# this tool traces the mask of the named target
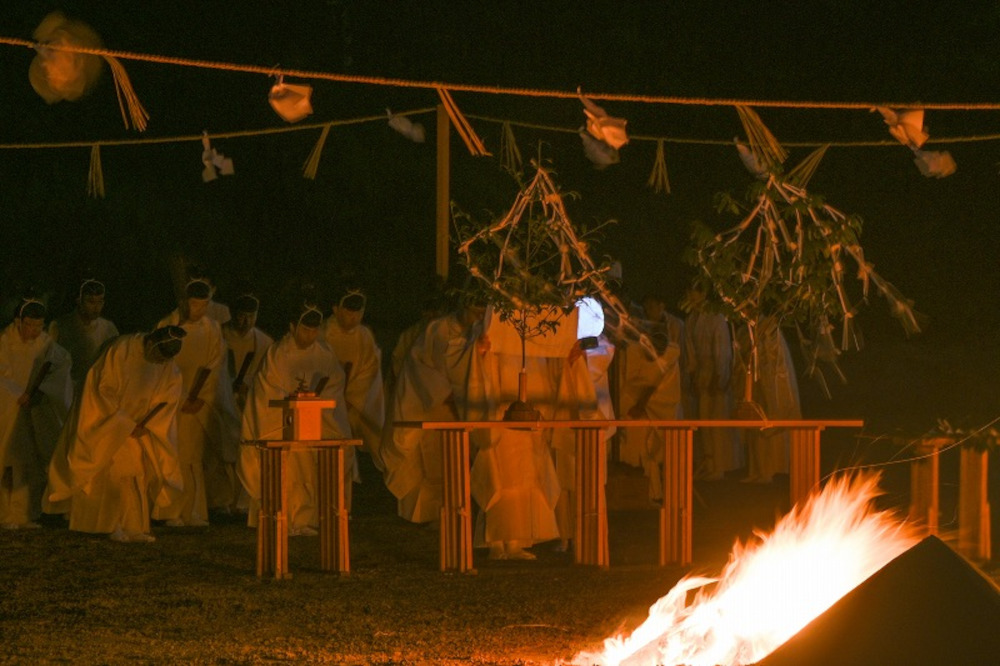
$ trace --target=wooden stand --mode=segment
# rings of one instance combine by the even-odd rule
[[[575,564],[592,565],[605,569],[609,568],[608,527],[605,487],[607,476],[607,458],[605,434],[602,428],[577,428],[575,432],[576,451],[575,462],[575,511],[574,560]]]
[[[272,400],[270,406],[284,409],[284,440],[258,441],[261,475],[261,504],[258,522],[257,557],[257,576],[273,575],[277,579],[290,578],[288,563],[288,525],[286,471],[288,451],[317,450],[317,484],[321,570],[347,574],[350,570],[349,555],[348,516],[344,483],[345,465],[344,446],[361,446],[361,440],[320,440],[322,428],[321,414],[323,409],[333,409],[335,400],[322,400],[308,394],[296,394],[285,400]]]
[[[987,492],[988,464],[988,453],[984,450],[977,450],[968,446],[961,446],[960,451],[959,508],[959,529],[958,552],[973,561],[988,561],[991,557],[990,509]]]
[[[442,435],[442,500],[440,534],[440,571],[445,572],[450,571],[463,573],[474,571],[473,566],[470,473],[470,455],[469,434],[468,430],[443,430]]]
[[[940,448],[952,445],[954,440],[947,438],[931,438],[918,441],[914,447],[915,458],[910,464],[911,494],[908,520],[921,528],[923,536],[938,535],[939,531],[940,504],[939,497],[940,469]]]
[[[670,427],[664,429],[665,439],[665,451],[663,467],[663,505],[660,511],[660,533],[659,566],[671,565],[686,566],[692,562],[692,534],[693,518],[692,511],[693,489],[693,428]]]

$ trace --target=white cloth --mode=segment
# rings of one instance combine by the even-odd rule
[[[344,395],[352,432],[364,441],[364,446],[380,470],[383,466],[379,449],[385,420],[385,400],[381,366],[381,352],[370,329],[362,324],[349,331],[345,331],[334,317],[329,317],[325,327],[325,339],[345,371],[346,383]]]
[[[0,524],[25,524],[40,516],[47,468],[71,403],[72,387],[70,376],[71,360],[68,353],[45,332],[30,342],[22,341],[18,328],[19,320],[15,319],[0,335]],[[23,407],[18,404],[20,398],[36,379],[47,361],[50,368],[38,388],[38,403]]]
[[[69,511],[69,527],[73,530],[96,533],[111,533],[120,529],[126,534],[149,533],[150,498],[158,505],[167,505],[180,492],[183,481],[177,459],[176,434],[176,412],[183,395],[181,372],[172,361],[160,364],[150,362],[145,358],[143,334],[134,334],[117,338],[95,363],[74,406],[71,417],[63,431],[49,470],[49,483],[46,495],[47,506],[54,512]],[[138,438],[131,436],[134,430],[161,403],[166,403],[143,425],[149,434]]]
[[[419,524],[439,519],[442,502],[442,486],[441,433],[434,431],[424,431],[417,428],[393,428],[392,423],[396,421],[472,420],[485,418],[482,371],[476,344],[481,328],[477,325],[465,328],[456,315],[452,314],[431,321],[412,343],[404,358],[394,391],[389,422],[385,428],[381,450],[386,485],[398,500],[398,512],[401,517]]]
[[[183,321],[179,311],[175,311],[159,322],[158,327],[169,325],[181,326],[186,332],[180,351],[173,359],[182,373],[184,400],[189,397],[200,368],[208,368],[208,376],[197,397],[205,402],[195,414],[188,414],[179,409],[177,413],[177,438],[178,460],[185,480],[182,495],[168,505],[154,507],[153,517],[160,520],[178,520],[194,525],[208,520],[208,506],[204,465],[205,447],[213,447],[212,455],[225,459],[235,459],[237,445],[227,433],[227,425],[220,421],[217,405],[219,394],[219,385],[225,358],[225,348],[219,323],[206,315],[195,322]]]
[[[702,420],[731,418],[733,409],[732,374],[733,353],[731,337],[727,321],[723,315],[696,311],[690,313],[684,324],[687,368],[692,389],[692,402],[696,411],[692,416]],[[729,471],[743,467],[742,448],[737,431],[728,428],[710,427],[699,430],[698,440],[701,446],[702,465],[706,474],[717,477]]]
[[[258,440],[284,440],[284,414],[282,408],[270,406],[270,401],[285,399],[302,385],[314,388],[323,377],[329,378],[319,397],[336,400],[336,407],[331,410],[323,410],[321,434],[324,439],[351,438],[351,433],[344,396],[344,374],[339,362],[324,340],[318,340],[304,350],[298,348],[291,334],[287,335],[270,347],[251,388],[242,418],[242,437],[244,441],[239,461],[239,477],[252,501],[247,521],[252,526],[257,524],[260,498],[260,467],[258,450],[252,443]],[[291,451],[287,457],[286,481],[288,526],[290,530],[305,527],[319,527],[316,476],[316,455],[314,451]],[[354,459],[353,448],[345,447],[346,472],[344,481],[348,490],[353,476]]]
[[[115,324],[105,318],[99,317],[87,323],[81,319],[78,312],[75,310],[49,323],[48,335],[68,352],[72,360],[71,373],[75,395],[79,394],[88,371],[98,358],[106,343],[119,336],[119,332]]]

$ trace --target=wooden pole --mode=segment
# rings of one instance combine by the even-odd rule
[[[436,173],[436,273],[443,279],[448,278],[450,253],[449,242],[450,200],[450,119],[443,105],[437,105],[437,117],[436,146],[437,152]]]
[[[473,572],[471,505],[470,454],[469,431],[452,429],[443,431],[441,440],[442,452],[442,501],[440,535],[440,571]]]
[[[576,467],[575,471],[576,487],[576,528],[574,536],[574,559],[577,564],[595,565],[606,570],[609,566],[607,514],[605,493],[606,469],[606,447],[604,430],[599,428],[579,428],[575,430],[576,452]]]
[[[915,447],[915,459],[910,463],[911,483],[911,495],[908,519],[921,528],[924,536],[937,535],[939,530],[940,505],[939,501],[940,449],[954,442],[949,438],[929,438],[920,440]]]
[[[990,511],[987,492],[988,470],[988,453],[984,450],[977,450],[968,446],[960,446],[959,508],[959,531],[958,550],[961,554],[974,561],[988,561],[991,557]]]
[[[820,427],[790,427],[790,505],[794,507],[808,498],[812,492],[819,489],[820,475]]]

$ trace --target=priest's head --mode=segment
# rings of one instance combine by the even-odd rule
[[[171,325],[165,325],[144,336],[144,356],[148,362],[158,364],[168,363],[181,350],[183,338],[188,334],[182,327]]]
[[[366,297],[362,289],[358,287],[348,287],[342,289],[338,300],[333,306],[333,315],[338,325],[345,331],[352,331],[360,325],[363,317],[366,304]]]
[[[249,292],[242,294],[235,299],[232,310],[232,319],[230,325],[232,329],[241,335],[246,335],[255,326],[259,308],[259,301],[254,294]]]
[[[15,319],[18,332],[23,342],[32,342],[40,336],[43,330],[45,317],[47,312],[46,307],[41,301],[31,297],[27,297],[22,300]]]
[[[322,311],[313,303],[309,301],[304,301],[299,309],[291,317],[289,323],[289,331],[297,348],[302,350],[307,349],[316,342],[323,319]]]
[[[206,314],[208,310],[208,305],[212,292],[212,288],[209,282],[202,278],[194,278],[189,281],[185,287],[184,295],[180,303],[181,312],[185,321],[196,322],[202,319]]]
[[[97,319],[102,313],[105,302],[105,285],[101,282],[93,278],[83,279],[80,285],[77,298],[77,311],[80,318],[86,322],[91,322]]]

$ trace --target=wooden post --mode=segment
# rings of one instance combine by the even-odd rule
[[[952,444],[953,440],[949,438],[926,438],[916,442],[914,460],[910,462],[911,493],[908,520],[922,528],[923,536],[935,535],[939,534],[940,501],[939,503],[940,447]]]
[[[285,472],[285,451],[281,448],[269,448],[263,445],[259,450],[261,474],[261,503],[258,521],[257,575],[261,577],[272,574],[277,579],[290,578],[287,555],[288,533],[284,476]]]
[[[436,273],[442,278],[448,278],[450,253],[449,242],[450,204],[450,119],[443,105],[438,105],[436,117],[437,121],[436,142],[437,155],[436,160]]]
[[[789,427],[790,439],[790,506],[794,507],[798,504],[804,502],[812,492],[819,489],[820,473],[820,437],[821,427]]]
[[[470,455],[469,434],[467,430],[450,429],[441,431],[442,461],[442,499],[440,537],[440,571],[473,572],[471,506]]]
[[[987,492],[988,466],[988,454],[986,450],[978,450],[969,446],[960,446],[959,508],[959,530],[958,551],[967,558],[977,561],[988,561],[991,557],[990,509]]]
[[[320,551],[321,569],[327,571],[337,571],[343,574],[349,574],[350,570],[348,522],[349,515],[346,505],[346,490],[344,486],[345,458],[343,446],[322,447],[317,451],[318,469],[319,523]]]
[[[574,560],[575,564],[595,565],[606,570],[609,566],[608,529],[605,484],[607,475],[605,434],[603,428],[576,428],[575,433],[576,454],[575,458],[576,506],[574,545]]]
[[[693,438],[694,428],[686,427],[664,427],[665,447],[663,469],[663,505],[660,512],[660,537],[659,566],[676,565],[685,566],[691,563],[693,558],[692,537],[693,518],[692,513],[693,485]]]

